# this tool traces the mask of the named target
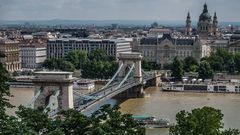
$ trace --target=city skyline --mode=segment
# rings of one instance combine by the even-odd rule
[[[223,0],[199,0],[156,0],[148,0],[150,1],[142,0],[107,0],[103,1],[93,0],[77,0],[73,1],[65,0],[53,0],[49,1],[45,0],[2,0],[0,7],[0,20],[48,20],[55,19],[78,20],[167,20],[171,21],[178,20],[185,20],[189,10],[193,21],[198,21],[199,16],[203,9],[203,5],[205,2],[208,4],[208,8],[211,15],[216,11],[220,22],[221,21],[236,22],[240,22],[240,18],[237,13],[240,11],[238,7],[240,0],[233,0],[229,1]]]

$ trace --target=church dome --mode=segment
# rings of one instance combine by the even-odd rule
[[[202,21],[211,20],[211,16],[208,12],[207,4],[205,2],[203,11],[199,18],[199,21]]]
[[[211,16],[207,11],[206,13],[202,13],[199,18],[199,21],[202,21],[211,20]]]

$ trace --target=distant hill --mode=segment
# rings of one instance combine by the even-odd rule
[[[115,23],[120,25],[137,26],[151,25],[154,22],[158,22],[159,25],[170,26],[185,26],[185,21],[178,20],[174,21],[165,21],[147,20],[68,20],[58,19],[55,19],[51,20],[30,20],[32,21],[22,20],[11,21],[5,20],[0,20],[0,24],[8,24],[13,25],[29,23],[29,24],[42,25],[77,25],[75,24],[82,25],[89,25],[94,24],[98,26],[104,26],[108,25],[115,24]],[[240,26],[240,22],[220,22],[220,25],[223,26],[231,25]],[[197,22],[193,22],[193,26],[194,24],[196,27]]]

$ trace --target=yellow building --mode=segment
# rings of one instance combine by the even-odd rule
[[[14,41],[7,39],[0,39],[0,53],[4,55],[5,57],[0,58],[0,62],[3,63],[7,71],[12,72],[16,71],[20,69],[21,69],[21,62],[19,43],[18,41]]]

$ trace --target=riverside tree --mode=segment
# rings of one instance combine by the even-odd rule
[[[212,78],[213,74],[213,70],[211,68],[210,64],[206,61],[201,61],[201,62],[198,69],[199,78],[203,79],[203,80]]]
[[[194,109],[190,112],[188,112],[184,110],[179,112],[176,116],[176,125],[172,126],[170,129],[170,135],[238,135],[240,134],[239,130],[235,129],[231,129],[223,131],[223,126],[224,124],[222,123],[223,117],[224,116],[221,112],[220,110],[215,109],[211,107],[204,107],[202,108]]]
[[[188,58],[187,56],[184,60],[184,64],[183,68],[185,72],[195,72],[196,71],[198,67],[198,63],[196,59],[190,56]]]
[[[184,73],[182,61],[181,63],[180,59],[179,61],[177,57],[175,57],[171,66],[172,76],[175,77],[176,80],[180,81],[182,78]]]

